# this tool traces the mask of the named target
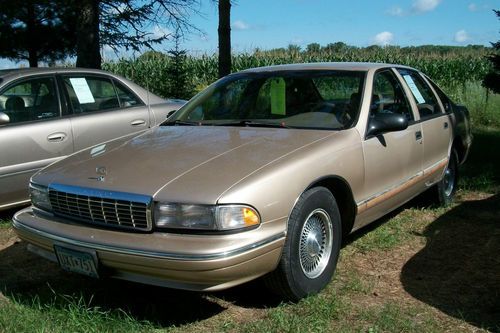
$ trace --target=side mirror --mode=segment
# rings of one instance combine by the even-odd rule
[[[0,112],[0,125],[2,125],[6,124],[10,122],[10,117],[6,114],[4,112]]]
[[[379,113],[372,117],[370,117],[368,125],[367,136],[374,136],[388,132],[400,131],[405,130],[408,126],[408,121],[406,116],[400,114],[390,113]]]
[[[167,119],[177,111],[178,110],[172,110],[168,112],[166,116],[166,120]]]

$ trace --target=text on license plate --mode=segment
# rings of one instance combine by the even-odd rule
[[[55,245],[54,247],[56,255],[58,259],[60,266],[65,270],[93,277],[98,279],[97,266],[96,261],[91,253],[77,251]]]

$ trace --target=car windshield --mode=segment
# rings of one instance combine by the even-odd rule
[[[359,114],[360,104],[365,78],[365,71],[328,71],[281,71],[233,74],[213,84],[199,94],[162,125],[182,125],[243,126],[296,128],[311,129],[344,129],[353,126]]]

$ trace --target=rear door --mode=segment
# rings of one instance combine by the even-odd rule
[[[61,79],[68,106],[72,113],[71,122],[73,132],[75,151],[112,139],[125,135],[142,131],[149,127],[149,114],[147,106],[128,88],[113,78],[106,76],[83,74],[63,74]]]
[[[29,179],[33,173],[52,162],[73,152],[73,141],[71,131],[71,124],[69,119],[61,117],[59,96],[54,76],[48,75],[18,80],[2,88],[0,92],[0,111],[9,116],[9,123],[0,126],[0,209],[8,207],[28,200],[28,185]]]
[[[408,86],[411,92],[417,107],[422,127],[424,153],[423,156],[423,169],[425,174],[429,175],[428,184],[434,183],[440,179],[442,175],[441,171],[443,170],[447,163],[448,155],[452,137],[452,130],[449,115],[445,113],[433,90],[421,74],[413,70],[405,69],[397,69]]]

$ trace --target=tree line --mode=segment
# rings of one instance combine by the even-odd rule
[[[30,67],[37,67],[41,61],[50,64],[76,55],[76,65],[80,67],[101,68],[101,49],[105,46],[115,51],[124,50],[142,51],[151,48],[172,37],[172,30],[178,36],[197,29],[190,23],[189,16],[198,12],[199,0],[150,0],[146,1],[124,0],[33,0],[16,1],[0,0],[0,57],[7,58],[15,61],[24,60],[28,61]],[[218,3],[220,16],[219,36],[221,55],[221,73],[228,74],[230,69],[230,0],[211,0]]]

